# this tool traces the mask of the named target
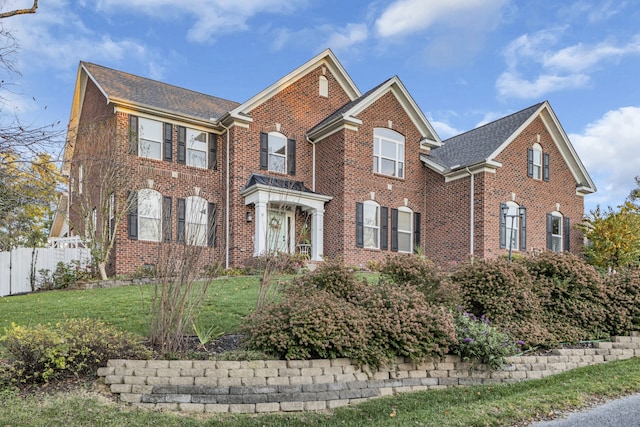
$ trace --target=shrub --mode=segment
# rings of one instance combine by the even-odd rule
[[[548,330],[552,331],[558,341],[569,342],[576,342],[581,340],[596,339],[608,336],[603,321],[607,315],[607,297],[602,278],[594,268],[577,257],[569,253],[561,253],[545,252],[538,256],[525,258],[519,263],[525,266],[532,276],[535,283],[535,291],[538,296]]]
[[[426,258],[411,254],[405,254],[394,256],[387,256],[384,263],[375,267],[380,271],[383,280],[398,284],[407,284],[415,287],[424,294],[428,301],[439,303],[446,305],[452,304],[457,306],[458,293],[447,279],[447,276],[442,273],[434,263]]]
[[[407,356],[417,360],[425,357],[446,354],[449,345],[455,342],[455,334],[449,313],[429,305],[423,295],[415,287],[408,285],[399,286],[390,284],[370,285],[363,280],[358,280],[354,273],[337,262],[327,262],[315,271],[295,279],[278,303],[265,306],[245,320],[242,330],[248,337],[248,344],[254,348],[287,359],[332,358],[347,357],[374,367],[394,360],[396,356]]]
[[[604,280],[604,285],[607,296],[607,305],[606,328],[611,335],[619,335],[626,334],[632,331],[640,329],[640,268],[636,267],[626,269],[622,269],[616,272],[608,274]]]
[[[51,380],[67,376],[94,375],[98,367],[105,365],[108,359],[123,358],[148,359],[153,355],[143,344],[139,337],[129,333],[122,332],[101,322],[90,319],[70,319],[54,325],[38,325],[27,327],[12,324],[11,328],[5,330],[5,334],[2,338],[10,363],[3,376],[11,375],[11,381],[23,383],[49,382]]]
[[[462,308],[478,317],[485,316],[491,319],[497,327],[507,330],[514,336],[524,340],[530,346],[542,345],[547,346],[553,345],[556,341],[551,331],[547,328],[538,297],[533,290],[534,286],[533,279],[523,264],[511,263],[505,259],[497,259],[477,261],[472,264],[466,263],[459,267],[451,277],[452,281],[460,286],[462,295]]]
[[[93,276],[90,266],[83,267],[78,260],[74,260],[69,263],[58,262],[53,273],[47,269],[42,269],[38,271],[38,277],[36,280],[38,287],[41,290],[67,289],[70,285],[80,281],[91,279]]]
[[[488,365],[493,369],[498,369],[506,362],[505,357],[517,354],[524,342],[516,340],[507,333],[500,330],[490,325],[488,317],[482,316],[479,318],[472,314],[458,310],[458,312],[454,317],[455,327],[458,343],[454,348],[454,353],[458,355],[464,360],[477,359]]]

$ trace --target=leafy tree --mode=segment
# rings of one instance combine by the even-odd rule
[[[49,229],[53,216],[58,195],[57,188],[61,181],[61,177],[49,154],[43,153],[37,154],[33,161],[24,162],[19,153],[11,151],[0,153],[0,184],[0,251],[7,251],[19,246],[39,247],[46,243]]]
[[[631,265],[638,265],[640,261],[640,207],[628,201],[615,210],[609,207],[605,212],[598,207],[590,212],[589,216],[578,226],[584,233],[589,242],[584,248],[584,252],[587,259],[594,266],[607,269]]]
[[[636,188],[632,189],[628,197],[628,201],[636,205],[640,205],[640,176],[636,176],[635,178],[636,184]]]

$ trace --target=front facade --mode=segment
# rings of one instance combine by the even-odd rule
[[[379,261],[389,254],[417,251],[441,263],[459,262],[472,257],[495,257],[513,251],[544,249],[578,251],[580,237],[571,227],[583,216],[583,196],[596,190],[547,102],[542,103],[491,124],[442,142],[397,76],[362,94],[330,50],[326,50],[242,104],[190,91],[88,63],[80,63],[69,130],[100,119],[113,134],[112,143],[133,172],[128,187],[118,189],[134,199],[125,220],[115,229],[116,241],[108,268],[112,274],[129,274],[144,265],[153,264],[157,245],[188,242],[206,247],[207,262],[220,262],[227,267],[244,265],[253,257],[275,252],[304,253],[314,262],[339,256],[349,265],[365,267],[369,261]],[[69,233],[81,234],[83,219],[74,216],[74,195],[102,178],[87,172],[84,159],[99,152],[94,138],[85,138],[70,130],[65,153],[65,172],[69,177]]]

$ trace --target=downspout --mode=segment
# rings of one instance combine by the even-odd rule
[[[226,133],[226,196],[225,219],[225,269],[228,270],[229,268],[229,251],[230,239],[229,235],[230,229],[230,216],[229,212],[230,208],[230,143],[229,128],[224,125],[220,122],[218,122],[218,125],[225,129]]]
[[[470,253],[471,261],[473,264],[474,254],[474,234],[475,230],[474,219],[474,207],[475,203],[474,184],[474,173],[473,175],[467,166],[466,170],[468,174],[469,172],[470,178]]]
[[[316,187],[315,183],[316,179],[316,147],[314,142],[309,139],[308,135],[305,134],[305,138],[308,142],[312,144],[312,191],[314,191],[315,193]]]

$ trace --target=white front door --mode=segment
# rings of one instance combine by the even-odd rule
[[[292,248],[291,235],[291,231],[293,223],[292,216],[290,213],[278,211],[270,210],[269,209],[267,219],[267,249],[268,253],[282,252],[286,253],[290,253]]]

